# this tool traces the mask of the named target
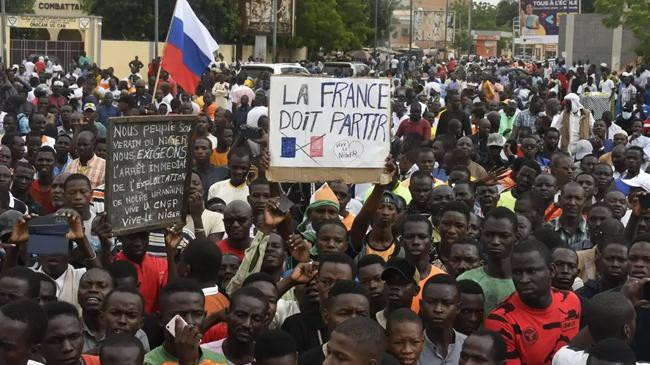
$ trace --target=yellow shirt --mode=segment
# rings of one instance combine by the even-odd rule
[[[500,194],[500,197],[497,203],[497,207],[505,207],[514,212],[515,204],[517,199],[512,195],[512,190],[508,190]]]

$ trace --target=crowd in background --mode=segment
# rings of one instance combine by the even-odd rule
[[[502,59],[440,60],[423,56],[377,56],[368,60],[368,76],[391,78],[393,136],[384,171],[392,178],[387,184],[279,183],[265,179],[270,160],[268,103],[272,77],[268,72],[253,78],[238,72],[243,63],[218,60],[203,76],[196,90],[186,91],[154,60],[147,65],[137,58],[129,62],[130,74],[119,79],[110,68],[100,69],[83,54],[68,68],[44,57],[26,60],[0,73],[0,241],[0,364],[92,365],[335,364],[631,364],[650,360],[650,188],[650,175],[646,172],[650,155],[650,69],[639,64],[619,71],[581,61],[567,66],[561,59],[540,63]],[[104,206],[106,162],[111,156],[106,142],[109,117],[176,114],[199,115],[194,135],[193,170],[186,197],[187,213],[183,225],[114,236]],[[67,252],[30,254],[30,220],[54,214],[69,223]],[[323,71],[323,60],[301,64],[315,75]]]

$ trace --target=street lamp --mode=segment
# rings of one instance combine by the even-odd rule
[[[272,0],[272,23],[273,27],[272,34],[272,45],[273,47],[272,62],[275,63],[277,62],[277,27],[278,23],[277,14],[278,9],[277,2],[279,0]]]

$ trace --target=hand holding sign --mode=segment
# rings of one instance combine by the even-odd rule
[[[384,159],[390,151],[391,111],[390,84],[388,79],[337,79],[318,77],[272,76],[269,113],[271,122],[269,135],[270,167],[267,177],[275,181],[302,181],[343,180],[347,182],[378,182],[382,171]]]
[[[192,135],[197,116],[146,116],[115,118],[109,118],[108,135],[108,156],[106,174],[106,204],[109,221],[115,235],[166,227],[183,221],[188,213],[186,204],[191,176],[193,144]]]

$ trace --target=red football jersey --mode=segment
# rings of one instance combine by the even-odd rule
[[[516,292],[510,296],[491,312],[485,320],[485,328],[500,333],[507,345],[507,365],[521,364],[534,365],[551,364],[554,355],[559,349],[567,344],[579,331],[579,326],[581,311],[581,305],[578,297],[574,293],[552,289],[552,301],[549,307],[542,309],[532,308],[524,304]]]

